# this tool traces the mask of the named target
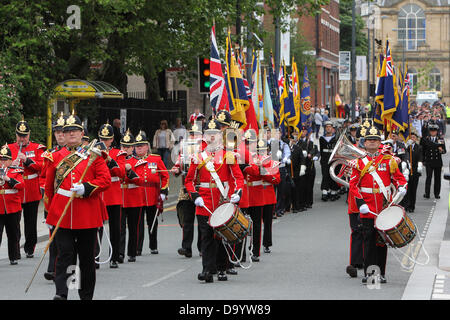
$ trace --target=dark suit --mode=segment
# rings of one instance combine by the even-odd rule
[[[291,152],[291,161],[292,169],[291,173],[295,186],[293,189],[292,202],[293,207],[293,211],[303,211],[305,207],[305,195],[303,191],[305,183],[304,175],[300,176],[301,165],[305,165],[305,159],[302,148],[299,142],[295,143],[297,144],[292,145]]]
[[[305,157],[306,172],[303,177],[305,182],[304,186],[303,191],[305,195],[305,204],[306,208],[312,207],[313,201],[313,194],[314,184],[316,173],[315,164],[313,160],[312,160],[315,156],[318,157],[320,156],[317,146],[311,141],[305,138],[305,140],[300,139],[299,144],[301,146],[302,150],[306,150],[307,154],[306,159]]]
[[[423,149],[423,158],[426,169],[425,197],[429,197],[432,177],[434,174],[434,193],[435,197],[440,196],[441,180],[441,172],[443,164],[442,159],[442,154],[446,153],[445,143],[444,140],[437,137],[433,137],[429,136],[421,140],[421,145]],[[443,151],[439,151],[439,147],[442,147]]]

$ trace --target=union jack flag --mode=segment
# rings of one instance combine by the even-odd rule
[[[229,111],[228,98],[227,91],[225,85],[225,81],[222,70],[222,65],[220,60],[219,53],[216,40],[215,31],[215,27],[213,24],[211,32],[211,42],[210,65],[210,102],[212,109],[214,115],[219,111],[224,109]]]
[[[392,60],[390,49],[391,48],[387,47],[386,58],[386,72],[388,76],[392,76],[393,75],[393,71]]]

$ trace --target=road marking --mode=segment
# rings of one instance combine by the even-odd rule
[[[122,300],[128,297],[126,296],[119,296],[112,299],[113,300]]]
[[[144,288],[153,286],[176,275],[186,270],[187,269],[180,269],[176,271],[168,274],[165,276],[161,278],[146,284],[142,285]]]

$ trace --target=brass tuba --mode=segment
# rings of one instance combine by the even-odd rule
[[[350,142],[346,136],[346,128],[341,134],[333,150],[329,160],[330,165],[329,172],[332,179],[348,188],[350,184],[345,180],[337,176],[335,172],[335,168],[338,164],[342,164],[343,166],[350,167],[349,161],[366,156],[366,152],[363,150],[355,146]],[[348,172],[344,174],[348,176]]]

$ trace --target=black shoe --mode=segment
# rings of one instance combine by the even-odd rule
[[[142,254],[142,252],[141,251],[137,251],[136,254],[136,256],[141,256]]]
[[[184,248],[179,248],[178,250],[178,254],[183,255],[188,258],[191,258],[192,256],[192,252]]]
[[[277,219],[277,215],[275,213],[273,216],[273,219]]]
[[[26,258],[33,258],[34,256],[34,254],[32,253],[26,253]]]
[[[427,199],[431,198],[430,197],[429,195],[424,194],[423,197]]]
[[[362,283],[366,284],[369,276],[365,275],[362,279]]]
[[[278,214],[277,212],[277,217],[282,217],[284,214],[280,212]]]
[[[151,249],[151,254],[158,254],[158,250],[156,249]]]
[[[15,260],[10,260],[10,265],[16,265],[19,263]]]
[[[383,284],[387,282],[386,278],[384,277],[386,276],[380,275],[380,279],[379,277],[380,281],[380,283],[381,283]]]
[[[311,206],[310,204],[305,207],[309,209],[312,208],[312,204]]]
[[[223,271],[219,271],[218,274],[218,281],[227,281],[227,276],[225,272]]]
[[[100,264],[99,263],[95,263],[95,268],[98,269],[100,268]]]
[[[118,265],[116,261],[110,261],[110,268],[118,268]]]
[[[435,195],[435,199],[440,199],[440,196],[438,194],[436,197]]]
[[[346,271],[346,272],[349,276],[353,278],[357,277],[357,270],[354,266],[351,265],[347,266]]]
[[[207,272],[202,271],[202,272],[198,274],[198,280],[207,282],[208,283],[212,282],[214,281],[213,276],[211,273],[206,271]]]
[[[54,280],[55,277],[53,272],[45,272],[44,274],[44,278],[47,280],[51,281]]]
[[[297,211],[302,212],[307,210],[305,208],[301,208]]]
[[[252,261],[255,262],[259,262],[260,260],[258,256],[252,255],[251,258]]]
[[[67,300],[67,297],[60,295],[55,295],[53,298],[53,300]]]
[[[226,271],[227,274],[233,275],[237,275],[239,273],[233,268],[235,267],[230,267],[232,268],[228,268]]]
[[[123,263],[124,261],[124,256],[123,255],[119,255],[119,257],[117,261],[119,263]]]
[[[264,253],[271,253],[271,251],[269,247],[264,247]]]
[[[128,260],[128,262],[136,262],[136,257],[129,257]]]
[[[327,202],[328,200],[328,195],[322,195],[321,200]]]

